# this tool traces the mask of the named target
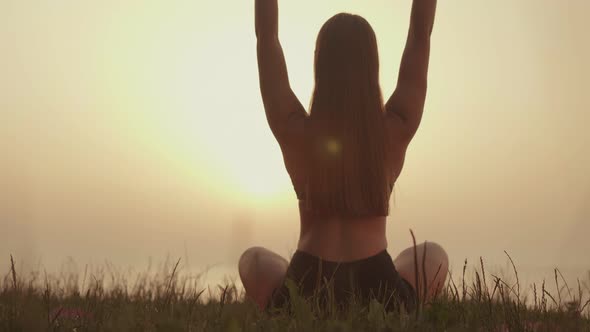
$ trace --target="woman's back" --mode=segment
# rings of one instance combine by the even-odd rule
[[[298,244],[298,249],[331,261],[352,261],[371,256],[387,248],[386,231],[386,220],[387,216],[377,211],[366,216],[356,217],[344,214],[339,216],[328,216],[318,215],[310,205],[307,197],[309,176],[308,175],[308,160],[309,152],[304,144],[294,144],[283,148],[284,161],[298,199],[300,218],[300,236]],[[387,172],[385,181],[389,184],[390,194],[397,179],[403,167],[407,145],[397,143],[395,135],[395,120],[384,112],[383,119],[389,135],[386,146],[389,150],[389,158],[385,161]],[[301,143],[305,134],[305,124],[292,126],[300,129]],[[310,121],[307,117],[297,121]]]
[[[375,34],[366,20],[358,15],[341,13],[328,20],[319,33],[315,53],[315,87],[308,114],[290,87],[284,55],[278,37],[278,0],[256,0],[256,29],[260,87],[266,115],[271,130],[279,144],[298,199],[301,229],[297,250],[289,263],[267,249],[254,247],[248,250],[240,257],[239,271],[247,293],[264,309],[272,298],[275,303],[285,303],[289,296],[284,281],[291,278],[301,285],[303,294],[313,294],[325,280],[335,277],[338,296],[342,301],[352,288],[360,288],[365,296],[384,285],[387,292],[397,294],[396,299],[410,307],[419,291],[418,275],[414,278],[415,257],[406,250],[394,262],[387,252],[386,219],[389,214],[389,199],[394,185],[403,167],[406,150],[421,121],[425,100],[430,43],[436,0],[413,0],[410,29],[395,91],[384,105],[379,82],[379,61]],[[442,278],[431,274],[431,293],[441,288],[446,274],[446,254],[439,246],[428,250],[435,258],[432,262],[419,264],[429,275],[439,262]],[[418,245],[417,250],[426,250],[426,245]]]
[[[286,166],[299,201],[301,228],[298,249],[334,261],[348,261],[372,255],[387,247],[386,234],[386,218],[389,213],[389,198],[402,168],[406,149],[418,123],[405,123],[402,118],[421,117],[420,102],[409,110],[399,109],[394,97],[384,106],[379,79],[379,61],[376,37],[369,23],[358,15],[342,13],[334,16],[325,23],[317,38],[314,66],[315,86],[308,114],[290,90],[287,81],[283,87],[279,83],[286,73],[283,61],[272,65],[273,52],[280,57],[282,52],[274,37],[264,37],[264,26],[257,27],[259,38],[258,48],[261,90],[269,125],[281,148]],[[269,15],[261,13],[261,17]]]

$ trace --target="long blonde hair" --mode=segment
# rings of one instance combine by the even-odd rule
[[[311,212],[327,217],[337,216],[345,219],[388,214],[391,189],[387,181],[388,152],[386,146],[383,99],[379,82],[379,62],[376,36],[369,23],[363,18],[357,15],[342,13],[334,16],[324,24],[318,36],[315,54],[315,86],[310,107],[309,128],[307,140],[309,154],[308,165],[308,182],[306,190],[307,202]]]

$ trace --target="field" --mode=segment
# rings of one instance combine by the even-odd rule
[[[39,271],[26,276],[18,274],[11,256],[11,268],[0,281],[0,331],[251,331],[520,331],[590,331],[590,275],[575,286],[567,285],[559,270],[555,270],[555,279],[549,284],[522,286],[518,279],[518,270],[514,266],[512,278],[503,278],[487,274],[482,260],[473,267],[465,265],[461,276],[450,275],[445,290],[431,303],[420,305],[419,310],[409,313],[402,311],[385,312],[383,304],[374,300],[366,307],[354,302],[344,309],[337,309],[333,306],[319,306],[316,298],[306,299],[296,296],[289,310],[274,310],[262,312],[246,299],[243,290],[237,288],[235,281],[227,280],[221,285],[200,285],[199,275],[189,275],[182,272],[180,261],[168,262],[155,273],[139,273],[132,278],[109,266],[81,273],[71,271],[52,276]],[[475,276],[467,283],[466,273]]]

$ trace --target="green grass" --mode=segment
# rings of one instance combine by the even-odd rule
[[[532,285],[528,294],[522,291],[516,268],[514,270],[515,282],[486,274],[482,261],[480,266],[473,268],[474,282],[466,283],[467,263],[460,279],[450,278],[444,291],[431,303],[412,313],[398,312],[385,312],[382,304],[374,300],[366,307],[354,302],[344,309],[337,309],[333,306],[320,307],[315,300],[296,297],[290,310],[277,310],[271,314],[257,310],[232,281],[213,287],[199,285],[199,276],[182,274],[178,264],[167,264],[155,274],[145,273],[135,275],[133,279],[109,267],[90,272],[86,269],[83,275],[71,272],[53,276],[38,271],[27,276],[18,275],[12,261],[12,267],[0,282],[0,331],[249,331],[515,331],[590,331],[589,293],[588,282],[579,282],[575,288],[570,288],[556,270],[555,286],[557,290],[552,295],[545,285]]]

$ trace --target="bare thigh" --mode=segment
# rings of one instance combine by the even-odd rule
[[[420,296],[424,300],[424,275],[426,278],[426,296],[425,301],[431,300],[444,286],[448,272],[448,257],[446,251],[439,244],[432,242],[426,242],[416,246],[416,254],[413,246],[404,250],[395,258],[394,262],[396,269],[400,275],[410,283]],[[417,256],[418,277],[416,275],[416,256]],[[427,252],[423,260],[425,251]]]

